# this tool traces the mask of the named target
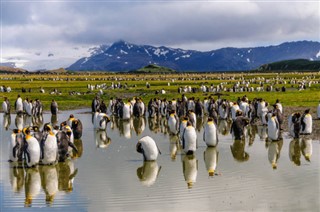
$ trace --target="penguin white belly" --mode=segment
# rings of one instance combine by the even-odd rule
[[[6,102],[4,101],[2,104],[2,109],[4,113],[7,113],[8,111],[8,107]]]
[[[23,104],[22,100],[18,99],[16,102],[16,111],[23,111]]]
[[[188,128],[187,126],[183,135],[184,143],[184,150],[186,154],[188,151],[192,151],[194,152],[196,151],[197,143],[197,135],[194,127],[190,127],[190,125]]]
[[[27,106],[25,108],[27,115],[31,116],[32,114],[32,105],[33,104],[29,103],[25,105]]]
[[[174,134],[178,133],[177,132],[177,126],[176,128],[177,124],[177,121],[175,117],[173,116],[169,116],[168,123],[169,131]]]
[[[219,108],[219,115],[221,119],[227,119],[228,114],[226,110],[227,109],[224,109],[221,105]]]
[[[268,135],[269,139],[274,140],[278,140],[279,130],[276,124],[275,118],[274,117],[270,117],[272,118],[269,118],[268,123]]]
[[[27,166],[30,167],[38,164],[40,159],[40,147],[39,143],[36,138],[32,137],[28,139],[27,140],[28,145],[27,148],[28,155],[27,162]]]
[[[45,164],[50,164],[56,162],[57,158],[58,147],[57,144],[57,139],[55,135],[48,135],[46,140],[44,144],[43,151],[43,156],[42,163]]]
[[[155,142],[151,137],[147,136],[144,137],[139,140],[140,144],[141,143],[145,160],[150,161],[156,160],[158,156],[159,152],[159,150]]]
[[[17,153],[16,149],[14,153],[14,149],[13,149],[16,145],[16,134],[12,133],[11,136],[11,138],[9,144],[9,160],[13,162],[19,161],[18,160]],[[14,155],[15,154],[15,157]]]
[[[105,130],[107,125],[106,121],[104,120],[106,115],[105,113],[99,113],[97,116],[95,124],[96,124],[96,128],[95,126],[96,129]]]
[[[204,131],[204,140],[208,147],[209,146],[216,146],[218,142],[217,135],[217,129],[215,125],[216,124],[210,123],[212,124],[206,124]]]
[[[235,120],[236,118],[236,111],[241,109],[239,107],[238,105],[233,105],[231,109],[231,114],[232,120]]]
[[[123,120],[127,120],[130,119],[131,115],[131,109],[129,105],[127,104],[126,103],[123,107],[123,118],[122,116]]]
[[[303,120],[305,124],[305,128],[303,131],[301,126],[301,133],[307,134],[311,134],[312,132],[312,116],[309,114],[307,114],[304,118],[304,120]]]

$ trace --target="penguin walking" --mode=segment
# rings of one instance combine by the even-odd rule
[[[35,137],[31,136],[31,133],[30,128],[25,128],[24,131],[25,136],[24,149],[24,153],[27,167],[34,167],[38,165],[40,160],[40,146],[38,141]]]
[[[136,150],[143,155],[144,161],[155,161],[157,158],[160,153],[161,155],[161,153],[155,141],[149,136],[144,136],[146,137],[142,137],[138,142],[136,146]]]
[[[193,127],[191,122],[189,121],[188,120],[187,126],[184,130],[183,136],[182,139],[182,147],[184,151],[187,155],[191,155],[194,154],[197,148],[197,136],[195,128]]]
[[[55,135],[52,130],[54,130],[51,128],[53,127],[48,124],[47,123],[44,127],[44,131],[45,133],[40,143],[41,155],[40,160],[42,164],[47,165],[51,165],[55,164],[58,158],[58,148],[57,139]]]
[[[11,135],[11,137],[9,145],[9,162],[12,162],[23,161],[23,151],[24,147],[23,136],[22,132],[18,129],[14,129]]]
[[[217,145],[218,143],[218,136],[217,127],[213,120],[213,118],[209,117],[207,122],[204,127],[203,139],[205,143],[206,143],[208,147],[213,147]]]

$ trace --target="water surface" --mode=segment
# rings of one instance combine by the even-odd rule
[[[69,160],[54,166],[41,166],[37,169],[22,169],[8,162],[8,144],[11,133],[11,129],[15,128],[16,114],[11,114],[11,124],[5,128],[8,119],[0,113],[1,170],[0,181],[0,211],[47,210],[84,211],[233,211],[320,211],[319,196],[320,192],[319,179],[320,164],[319,159],[319,141],[305,137],[299,140],[292,139],[284,131],[283,140],[276,142],[266,142],[266,128],[261,126],[250,127],[245,142],[234,141],[229,133],[230,123],[224,122],[219,123],[219,145],[215,148],[208,148],[202,139],[203,129],[199,119],[197,128],[198,138],[198,148],[194,157],[188,157],[181,153],[178,143],[178,137],[169,135],[164,118],[159,120],[144,118],[131,120],[126,122],[113,118],[113,122],[109,123],[107,132],[97,132],[93,129],[91,113],[84,113],[88,110],[62,112],[58,114],[58,123],[66,120],[71,113],[83,121],[84,131],[81,140],[74,141],[81,153]],[[151,136],[157,143],[162,153],[155,162],[144,162],[141,154],[136,152],[135,147],[138,139],[146,135]],[[209,176],[208,167],[212,166],[214,159],[217,159],[215,175]],[[44,114],[38,123],[51,122],[51,114]],[[311,145],[312,153],[309,161],[303,156]],[[272,168],[272,159],[276,164],[276,168]]]

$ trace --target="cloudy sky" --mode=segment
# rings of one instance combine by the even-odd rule
[[[144,44],[205,51],[226,47],[251,47],[277,45],[287,41],[310,40],[319,42],[320,34],[320,1],[279,1],[275,0],[267,1],[242,1],[238,0],[210,1],[183,0],[177,1],[163,0],[77,0],[44,1],[40,0],[1,0],[1,62],[16,62],[18,66],[31,69],[67,67],[80,58],[88,55],[88,48],[102,44],[110,44],[121,39],[133,44]]]

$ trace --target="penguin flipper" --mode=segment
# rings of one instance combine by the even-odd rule
[[[13,157],[16,158],[17,154],[16,156],[17,150],[18,149],[19,149],[20,144],[17,142],[15,146],[14,145],[12,152],[13,150]]]

